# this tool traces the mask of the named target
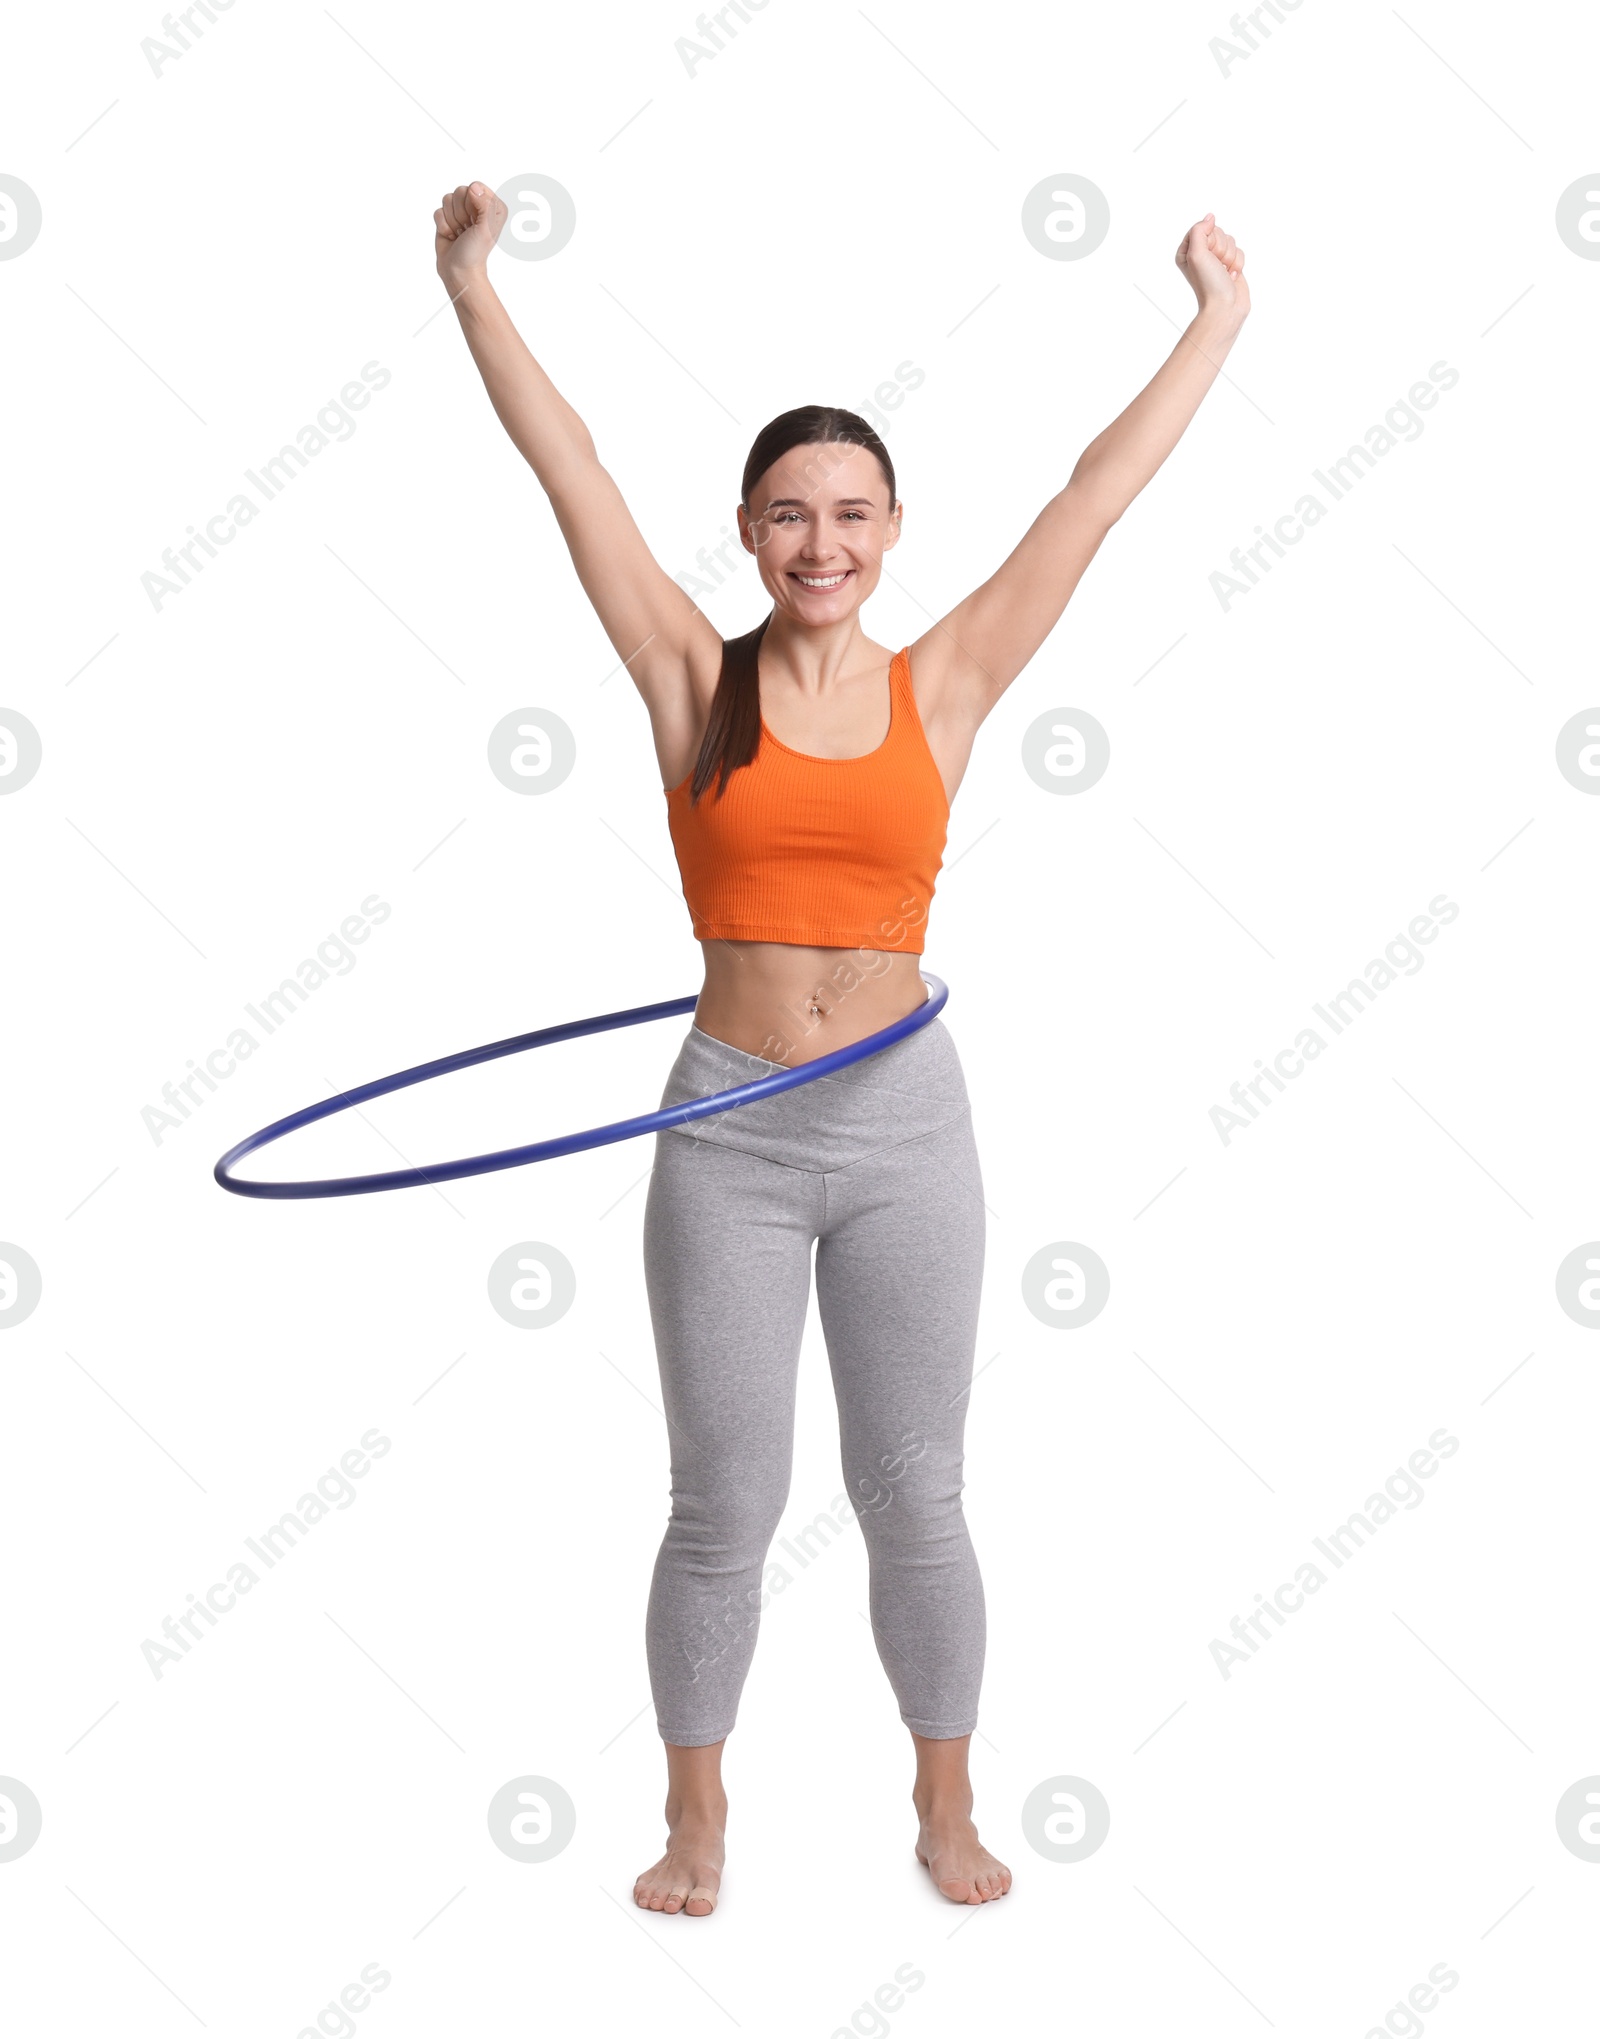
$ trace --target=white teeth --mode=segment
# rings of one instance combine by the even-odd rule
[[[844,571],[835,575],[824,578],[809,577],[802,574],[796,577],[801,579],[803,585],[815,588],[831,588],[840,585],[847,575]]]

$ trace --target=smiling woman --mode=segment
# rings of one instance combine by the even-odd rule
[[[1174,258],[1198,297],[1197,315],[1153,380],[1093,443],[993,574],[912,643],[894,651],[865,635],[860,614],[903,530],[895,472],[879,434],[856,412],[818,404],[785,411],[758,433],[742,472],[737,541],[754,560],[772,607],[755,629],[728,642],[652,556],[584,424],[527,350],[486,276],[507,208],[480,182],[449,192],[434,215],[436,264],[497,414],[545,489],[582,584],[649,714],[685,897],[705,958],[705,983],[661,1100],[664,1109],[829,1055],[915,1014],[930,994],[919,964],[950,813],[978,728],[1051,631],[1106,534],[1176,446],[1250,309],[1241,251],[1209,214],[1184,234]],[[634,1883],[637,1905],[697,1917],[713,1910],[721,1882],[727,1804],[719,1768],[757,1640],[764,1562],[789,1492],[798,1360],[813,1276],[836,1395],[845,1483],[867,1547],[873,1639],[915,1749],[916,1853],[944,1897],[976,1906],[1006,1894],[1012,1875],[978,1840],[966,1763],[985,1658],[985,1599],[962,1508],[963,1446],[984,1261],[986,1208],[963,1071],[953,1038],[936,1011],[914,1029],[809,1083],[659,1130],[644,1223],[645,1274],[671,1449],[671,1510],[650,1585],[645,1647],[668,1773],[666,1853]]]
[[[925,995],[916,965],[945,844],[950,794],[921,722],[906,649],[839,686],[839,706],[824,728],[806,702],[762,686],[759,656],[772,617],[725,645],[701,743],[682,779],[667,788],[670,829],[696,936],[706,944],[707,978],[695,1022],[719,1039],[776,1062],[803,1061],[848,1037],[857,1039],[915,1008]],[[857,579],[880,575],[882,555],[899,537],[893,466],[878,434],[853,412],[808,405],[777,418],[759,435],[746,462],[738,512],[742,542],[760,557],[764,579],[786,582],[797,612],[824,627],[834,613],[853,614]],[[840,1015],[843,997],[873,987]]]

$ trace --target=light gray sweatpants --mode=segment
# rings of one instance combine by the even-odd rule
[[[798,1360],[815,1256],[818,1301],[839,1412],[843,1482],[868,1545],[872,1631],[904,1723],[924,1737],[963,1737],[975,1727],[985,1644],[984,1592],[961,1506],[963,1431],[972,1372],[985,1244],[985,1205],[963,1074],[953,1040],[938,1018],[874,1056],[776,1096],[659,1133],[644,1222],[645,1271],[671,1449],[671,1511],[651,1585],[645,1637],[659,1734],[669,1743],[696,1747],[720,1742],[732,1729],[758,1631],[764,1562],[789,1494]],[[778,1068],[691,1027],[667,1081],[663,1106],[731,1087]]]

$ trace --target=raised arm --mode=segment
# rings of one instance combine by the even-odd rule
[[[660,756],[682,755],[705,716],[695,708],[697,688],[708,699],[720,666],[721,639],[715,628],[651,554],[613,478],[601,463],[588,428],[534,359],[487,278],[487,260],[508,214],[503,201],[477,181],[446,195],[434,215],[436,263],[495,412],[547,493],[585,591],[650,711]]]
[[[1049,501],[1000,568],[912,646],[912,666],[936,716],[972,726],[982,719],[1048,636],[1105,536],[1172,451],[1210,387],[1250,308],[1243,253],[1209,214],[1187,232],[1174,258],[1198,296],[1198,311],[1166,362],[1123,412],[1084,449],[1065,487]]]

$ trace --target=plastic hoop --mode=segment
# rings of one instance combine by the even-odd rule
[[[305,1126],[375,1098],[474,1065],[568,1039],[691,1012],[698,1002],[695,995],[557,1025],[453,1054],[371,1082],[302,1109],[259,1130],[229,1149],[214,1165],[214,1180],[233,1194],[260,1199],[285,1200],[345,1196],[430,1184],[525,1165],[629,1139],[753,1102],[825,1076],[881,1051],[935,1019],[948,1000],[948,985],[930,972],[920,972],[930,992],[923,1005],[870,1036],[789,1070],[784,1069],[727,1090],[592,1129],[464,1159],[359,1176],[298,1182],[241,1181],[229,1171],[247,1155]]]

